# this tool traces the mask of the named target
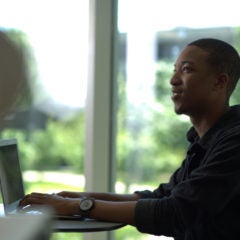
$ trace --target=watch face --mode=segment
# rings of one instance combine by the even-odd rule
[[[91,199],[83,199],[82,201],[81,199],[80,205],[80,209],[83,211],[87,211],[91,209],[93,205],[93,200]]]

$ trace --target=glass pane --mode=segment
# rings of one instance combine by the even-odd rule
[[[116,146],[117,172],[116,192],[122,193],[126,192],[131,193],[136,190],[153,189],[157,187],[159,183],[168,181],[170,175],[180,164],[184,157],[187,144],[185,137],[186,132],[190,126],[187,116],[177,116],[174,112],[170,96],[170,87],[169,80],[173,70],[176,58],[184,46],[191,41],[204,37],[212,37],[222,39],[232,44],[240,50],[240,22],[235,17],[238,13],[236,1],[229,1],[227,5],[218,1],[203,1],[197,7],[197,12],[191,0],[178,1],[140,0],[129,1],[125,0],[119,0],[118,7],[118,26],[119,36],[118,75],[117,79],[118,91],[117,142]],[[116,232],[116,239],[155,239],[155,236],[141,234],[131,227],[126,227]],[[232,102],[236,101],[237,95],[232,97]],[[216,5],[218,10],[214,12]]]
[[[83,161],[85,134],[85,102],[87,78],[88,60],[88,0],[43,0],[39,1],[25,0],[7,0],[1,2],[0,27],[23,51],[26,58],[28,73],[28,89],[5,118],[1,130],[1,138],[17,138],[26,191],[28,193],[33,191],[50,192],[55,192],[63,190],[83,190],[84,185],[83,168]]]

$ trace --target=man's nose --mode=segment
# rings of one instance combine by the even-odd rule
[[[170,84],[172,85],[176,85],[180,84],[181,80],[181,79],[178,72],[177,71],[175,72],[174,73],[170,79]]]

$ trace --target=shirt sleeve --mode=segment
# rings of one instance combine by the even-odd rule
[[[161,235],[172,236],[171,225],[180,225],[180,223],[174,223],[175,219],[174,219],[176,208],[175,210],[173,201],[170,197],[172,191],[177,184],[182,178],[185,166],[186,159],[184,160],[180,168],[175,171],[170,178],[169,182],[167,183],[160,184],[158,188],[153,191],[146,190],[142,191],[136,191],[135,193],[139,194],[141,198],[137,203],[135,211],[135,221],[137,229],[141,232],[154,234],[155,235]],[[161,225],[161,228],[157,227]]]
[[[193,229],[200,224],[203,225],[202,229],[217,229],[223,231],[227,228],[231,228],[231,221],[236,218],[240,220],[233,205],[236,201],[236,196],[239,196],[240,188],[240,138],[239,134],[234,134],[227,136],[223,136],[219,138],[201,160],[201,164],[197,167],[189,174],[188,178],[178,182],[175,181],[181,174],[182,167],[175,172],[168,185],[160,185],[159,188],[152,192],[145,192],[142,196],[147,198],[142,198],[137,202],[135,210],[135,220],[137,229],[142,232],[158,235],[174,236],[183,234],[188,229]]]
[[[177,228],[173,231],[172,226],[176,226],[177,224],[180,228],[181,222],[175,222],[180,220],[174,216],[178,215],[177,211],[176,204],[174,204],[173,199],[168,197],[165,197],[161,199],[143,199],[139,200],[136,206],[135,211],[135,221],[137,229],[141,232],[148,233],[156,235],[162,235],[169,236],[180,235],[174,232]]]

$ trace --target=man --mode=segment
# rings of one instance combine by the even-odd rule
[[[85,193],[63,192],[56,195],[33,193],[27,196],[22,200],[21,205],[36,204],[47,204],[52,206],[58,214],[79,214],[96,219],[119,222],[134,225],[139,231],[151,234],[171,236],[178,240],[239,239],[240,235],[240,106],[229,107],[229,99],[240,76],[240,57],[234,48],[225,42],[214,39],[201,39],[189,44],[182,52],[176,61],[174,73],[170,81],[172,88],[172,99],[176,113],[188,115],[193,125],[187,135],[190,145],[185,159],[180,167],[174,173],[167,184],[162,184],[154,191],[142,191],[127,195],[122,195],[110,193]]]

